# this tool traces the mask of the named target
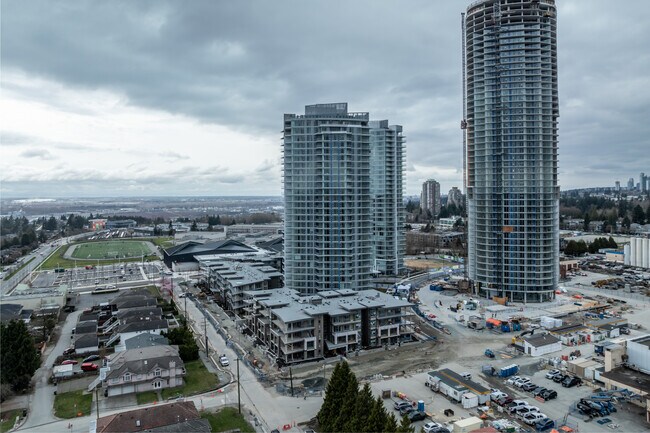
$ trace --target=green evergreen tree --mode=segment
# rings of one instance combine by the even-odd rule
[[[397,433],[414,433],[414,429],[415,428],[411,427],[411,423],[408,417],[409,416],[404,415],[401,420],[400,424],[397,429]]]
[[[384,426],[383,431],[383,432],[388,433],[396,433],[398,428],[397,420],[394,414],[392,412],[388,417],[387,415],[387,420]]]
[[[362,430],[363,433],[372,433],[383,432],[386,425],[388,421],[388,415],[382,401],[381,397],[377,397],[369,414],[367,422],[365,426]]]
[[[345,362],[341,362],[336,364],[327,386],[323,403],[317,415],[317,417],[320,427],[320,431],[327,432],[332,432],[340,409],[342,404],[346,387],[346,382],[349,375],[349,365]]]
[[[358,392],[354,410],[355,414],[354,422],[349,422],[346,426],[346,431],[354,432],[358,432],[362,431],[367,422],[374,403],[371,389],[369,384],[367,382],[362,389]]]
[[[632,222],[635,223],[640,224],[644,224],[645,220],[645,214],[642,207],[640,205],[636,205],[633,209],[632,216]]]
[[[353,372],[351,372],[347,379],[347,385],[344,394],[342,405],[339,410],[334,425],[333,432],[351,432],[358,431],[355,429],[357,421],[356,403],[358,395],[358,382]]]
[[[34,339],[29,333],[27,328],[24,322],[20,320],[13,320],[6,324],[0,324],[0,381],[6,384],[10,384],[15,391],[22,391],[29,387],[32,375],[38,368],[40,364],[40,356],[34,345]]]

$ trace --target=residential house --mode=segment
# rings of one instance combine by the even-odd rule
[[[210,432],[211,428],[209,422],[201,417],[193,402],[187,401],[147,407],[113,414],[91,421],[91,428],[90,433],[126,433],[149,432],[171,432],[198,433]]]
[[[148,332],[142,333],[122,341],[115,346],[115,352],[119,352],[121,351],[161,345],[169,345],[169,340],[164,336]]]
[[[107,361],[108,370],[102,382],[102,387],[106,396],[110,397],[120,395],[151,391],[182,386],[185,373],[185,367],[176,347],[160,345],[118,352],[110,356]]]

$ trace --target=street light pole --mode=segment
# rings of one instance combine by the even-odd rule
[[[238,405],[238,411],[240,415],[241,413],[241,407],[240,388],[240,376],[239,361],[239,357],[237,357],[237,385]]]

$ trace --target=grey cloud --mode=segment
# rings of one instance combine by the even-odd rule
[[[19,155],[24,158],[32,158],[44,160],[53,160],[58,158],[46,149],[39,149],[33,148],[22,151]]]
[[[216,123],[257,135],[278,137],[283,112],[301,112],[305,104],[348,100],[351,110],[371,112],[372,117],[403,125],[408,138],[407,161],[430,167],[461,167],[461,73],[460,14],[469,2],[434,2],[418,0],[408,2],[342,1],[227,2],[195,1],[189,4],[167,1],[60,2],[3,0],[1,57],[3,68],[14,69],[80,88],[109,90],[125,96],[131,104],[186,115],[207,123]],[[640,18],[650,13],[650,1],[629,0],[624,7],[608,0],[584,2],[569,0],[559,2],[560,161],[561,183],[565,187],[611,184],[617,178],[626,178],[648,165],[650,126],[650,58],[645,54],[650,40],[650,27]],[[616,162],[609,169],[596,167],[603,161]],[[574,168],[594,167],[578,177]],[[442,188],[460,183],[460,174],[453,180]],[[47,101],[50,95],[30,95]]]

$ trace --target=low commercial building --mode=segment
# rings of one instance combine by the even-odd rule
[[[549,353],[553,353],[562,350],[562,343],[560,339],[550,334],[538,334],[523,338],[525,339],[523,343],[524,352],[529,355],[534,356],[541,356]]]
[[[162,345],[122,351],[109,356],[107,363],[108,370],[102,382],[102,386],[106,397],[149,391],[155,391],[167,388],[171,388],[183,385],[183,378],[186,372],[183,362],[178,353],[178,349],[173,346],[166,346]]]
[[[410,341],[412,333],[412,323],[409,319],[411,304],[375,290],[356,291],[347,289],[332,291],[323,291],[311,296],[301,296],[298,291],[287,289],[244,291],[244,318],[247,329],[266,346],[269,354],[275,357],[280,364],[287,364],[317,359],[367,348],[398,344],[405,341]]]

